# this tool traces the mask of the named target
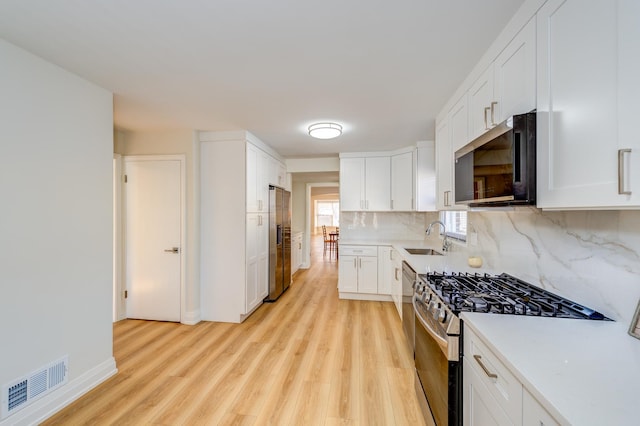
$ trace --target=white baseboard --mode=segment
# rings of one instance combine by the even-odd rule
[[[359,293],[339,292],[339,299],[359,300],[363,300],[393,302],[393,300],[390,295],[373,294]]]
[[[0,421],[0,426],[10,426],[35,425],[45,420],[118,372],[114,357],[110,358],[85,373],[76,379],[70,381],[65,385],[36,401],[32,404],[11,415],[2,421]]]
[[[187,325],[194,325],[198,323],[202,320],[201,317],[201,313],[199,309],[196,309],[198,310],[187,312],[185,312],[185,313],[182,317],[181,323]]]

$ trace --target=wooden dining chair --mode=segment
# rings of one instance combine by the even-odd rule
[[[326,226],[322,225],[323,236],[324,242],[324,246],[323,257],[326,256],[327,248],[329,248],[329,252],[331,257],[331,253],[333,242],[327,233]]]

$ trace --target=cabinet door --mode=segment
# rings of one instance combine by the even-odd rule
[[[402,259],[400,255],[396,250],[392,249],[391,253],[392,263],[392,298],[395,304],[400,320],[402,320]]]
[[[465,145],[468,141],[468,117],[467,96],[466,93],[450,111],[448,116],[449,136],[450,143],[448,152],[441,152],[447,158],[438,160],[446,163],[443,173],[448,173],[447,176],[441,176],[445,179],[444,202],[444,209],[449,210],[466,210],[467,206],[455,204],[455,195],[454,154],[457,149]],[[441,178],[440,171],[437,176]]]
[[[494,102],[489,111],[489,120],[493,126],[513,115],[529,112],[536,108],[536,20],[534,16],[507,46],[497,58],[494,63]]]
[[[436,173],[437,177],[436,182],[437,191],[436,206],[438,210],[445,210],[452,204],[452,192],[451,187],[453,161],[449,133],[449,124],[448,117],[439,122],[436,127],[436,144],[435,148],[436,156]]]
[[[523,426],[559,426],[559,424],[526,389],[523,389]]]
[[[372,211],[390,211],[391,189],[391,180],[390,157],[385,156],[383,157],[369,157],[365,158],[365,209]]]
[[[415,172],[416,176],[415,180],[416,186],[415,204],[414,206],[416,211],[436,211],[436,202],[437,188],[435,143],[432,141],[419,142],[414,155],[416,155],[416,168]]]
[[[478,79],[471,87],[469,91],[469,140],[474,139],[496,125],[495,121],[495,109],[496,105],[494,102],[494,68],[493,63]]]
[[[258,251],[258,265],[257,288],[257,303],[261,302],[268,295],[269,275],[269,243],[268,214],[263,213],[258,215],[257,237],[256,235]]]
[[[344,211],[357,211],[364,210],[364,193],[365,171],[365,162],[364,158],[340,158],[340,208]]]
[[[258,201],[259,197],[258,192],[258,175],[261,170],[259,170],[259,150],[247,142],[246,151],[246,212],[255,212],[259,211]]]
[[[340,292],[358,292],[358,257],[350,255],[340,255],[338,264],[339,266],[339,275],[338,288]]]
[[[470,426],[514,425],[495,399],[489,392],[474,369],[470,365],[466,356],[463,360],[463,375],[464,379],[463,388],[463,425]]]
[[[537,139],[538,153],[538,183],[537,206],[545,208],[600,208],[637,207],[640,203],[640,145],[635,122],[640,111],[637,77],[640,72],[638,25],[640,14],[638,3],[632,0],[622,0],[617,2],[566,0],[550,0],[542,7],[537,15],[538,107]]]
[[[276,185],[277,185],[286,189],[288,185],[287,186],[286,175],[286,169],[285,165],[280,162],[277,162],[277,181]]]
[[[414,180],[415,182],[413,151],[405,153],[391,156],[391,210],[398,211],[410,211],[414,210]]]
[[[252,213],[246,215],[246,265],[247,277],[245,285],[245,314],[253,309],[260,302],[258,285],[259,287],[259,249],[258,242],[259,214]]]
[[[381,246],[378,249],[378,294],[391,295],[392,289],[393,269],[391,255],[391,247]]]
[[[453,153],[460,148],[467,144],[470,140],[469,135],[468,102],[468,96],[466,93],[452,108],[449,113],[450,138],[451,142],[451,148]]]
[[[358,293],[370,293],[374,294],[378,293],[378,260],[377,256],[359,256],[357,260],[358,264]]]

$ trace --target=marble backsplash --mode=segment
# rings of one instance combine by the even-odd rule
[[[469,232],[477,234],[477,244],[455,245],[447,256],[447,272],[463,271],[497,273],[505,272],[597,310],[615,320],[630,323],[640,298],[640,211],[580,211],[548,212],[530,207],[521,207],[509,211],[493,210],[468,212]],[[438,213],[397,213],[343,212],[341,218],[341,237],[352,239],[424,239],[426,226],[438,217]],[[468,256],[480,256],[484,261],[481,269],[473,269],[467,266]]]
[[[471,255],[478,255],[483,258],[484,268],[497,272],[506,272],[595,309],[614,319],[630,323],[640,297],[640,211],[586,211],[544,212],[535,208],[518,208],[509,212],[492,211],[470,212],[468,218],[470,232],[477,232],[478,245],[454,246],[458,260],[464,260]]]
[[[340,233],[341,239],[358,240],[388,240],[392,239],[403,240],[418,240],[422,239],[427,227],[431,220],[437,220],[438,216],[437,212],[422,213],[416,212],[402,212],[398,213],[386,212],[341,212],[340,223]]]

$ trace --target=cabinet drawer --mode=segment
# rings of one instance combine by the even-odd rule
[[[517,425],[522,425],[522,386],[520,382],[479,338],[472,330],[466,328],[464,335],[464,359],[468,361],[469,365],[477,374],[488,390],[493,396],[514,424]]]
[[[523,426],[558,426],[560,425],[542,405],[525,389],[523,391]]]
[[[378,251],[377,246],[368,246],[340,245],[339,249],[340,255],[367,256],[372,256],[377,257]]]

